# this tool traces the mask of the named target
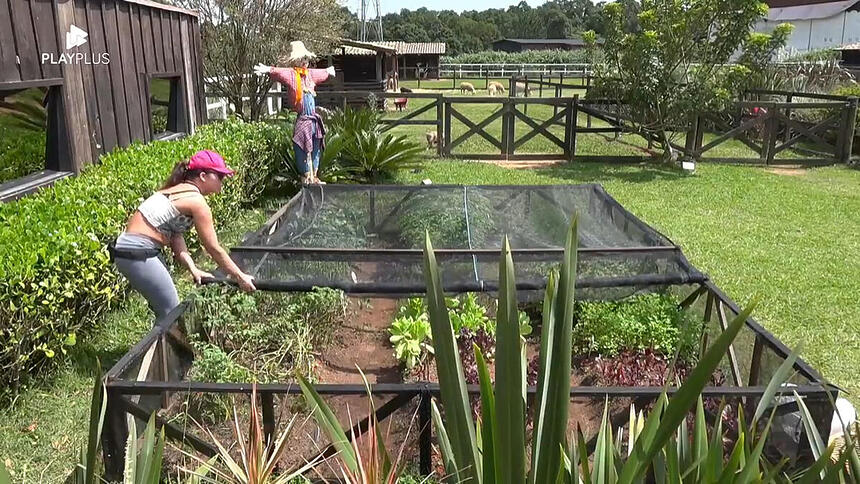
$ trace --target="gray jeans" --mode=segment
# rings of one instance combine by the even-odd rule
[[[132,287],[145,298],[158,319],[165,316],[180,303],[177,291],[169,272],[163,262],[157,257],[153,257],[143,260],[139,260],[117,257],[114,262],[119,272],[124,275]],[[143,235],[123,233],[117,238],[116,249],[160,249],[161,245],[156,241]]]

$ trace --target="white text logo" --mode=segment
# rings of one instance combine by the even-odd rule
[[[88,34],[87,32],[72,24],[70,27],[70,31],[66,33],[66,50],[83,45],[87,42]]]

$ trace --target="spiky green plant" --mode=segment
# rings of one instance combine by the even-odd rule
[[[255,383],[252,387],[249,429],[247,434],[243,433],[237,409],[234,405],[234,416],[233,429],[241,457],[238,461],[231,455],[229,447],[221,443],[210,430],[206,431],[218,450],[216,463],[208,462],[193,454],[182,452],[198,463],[205,472],[211,472],[214,478],[207,477],[199,471],[185,471],[198,477],[204,482],[226,482],[246,484],[286,484],[293,479],[300,477],[307,471],[313,468],[318,462],[314,461],[309,462],[297,469],[276,474],[278,464],[287,449],[287,442],[293,430],[296,419],[295,415],[273,441],[266,441],[257,404],[257,388]]]
[[[349,438],[332,410],[308,381],[299,375],[298,379],[301,389],[319,425],[332,441],[338,452],[335,457],[337,461],[341,482],[352,484],[396,484],[403,472],[401,460],[406,444],[411,425],[396,456],[393,456],[385,446],[384,438],[379,425],[369,383],[363,372],[359,369],[368,397],[368,413],[369,417],[367,431],[361,435],[352,434]]]
[[[127,440],[123,483],[128,484],[159,484],[161,480],[162,466],[165,442],[164,427],[161,428],[160,433],[156,432],[155,414],[153,413],[150,418],[142,436],[142,441],[138,442],[137,432],[135,420],[131,419],[129,427],[129,436]]]
[[[462,367],[445,305],[440,276],[429,235],[425,239],[425,275],[427,282],[427,300],[436,355],[437,371],[445,420],[434,403],[431,410],[448,482],[497,483],[532,483],[735,482],[781,482],[789,478],[782,472],[785,462],[769,465],[762,455],[770,419],[759,434],[757,423],[792,370],[797,356],[787,358],[766,390],[749,426],[740,412],[739,421],[740,435],[728,457],[724,455],[722,421],[709,436],[700,394],[757,303],[742,311],[713,343],[671,399],[665,389],[648,418],[631,411],[627,452],[622,452],[623,431],[615,438],[605,411],[591,461],[581,432],[570,445],[566,440],[571,368],[571,337],[576,269],[577,217],[573,218],[567,237],[560,273],[550,273],[544,301],[539,376],[534,406],[531,469],[526,466],[525,394],[522,376],[524,361],[520,345],[513,266],[508,241],[504,240],[500,265],[499,306],[497,328],[496,384],[493,389],[483,356],[476,350],[481,391],[482,413],[477,432],[466,390]],[[840,462],[829,464],[830,452],[820,445],[816,463],[802,474],[801,482],[809,482],[810,476],[837,476],[852,452],[847,452]],[[685,420],[695,406],[696,422],[692,434]],[[807,414],[808,428],[815,428]]]

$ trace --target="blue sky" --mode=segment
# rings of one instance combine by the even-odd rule
[[[433,10],[453,10],[459,12],[466,10],[475,10],[479,11],[491,8],[507,8],[508,6],[518,4],[520,0],[413,0],[409,1],[383,0],[379,0],[381,4],[383,14],[394,12],[399,12],[401,9],[406,8],[413,10],[423,7]],[[360,4],[360,0],[343,0],[343,3],[347,5],[353,12],[357,12]],[[370,17],[374,16],[373,0],[367,0],[368,6],[367,15]],[[546,0],[526,0],[530,6],[535,7],[543,3]]]

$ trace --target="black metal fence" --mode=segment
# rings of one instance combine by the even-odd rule
[[[121,476],[129,418],[145,420],[153,413],[171,440],[187,445],[205,455],[215,455],[218,449],[206,438],[170,420],[168,410],[181,406],[181,396],[191,394],[249,395],[253,389],[251,383],[219,383],[187,381],[187,373],[194,359],[194,352],[183,336],[183,325],[193,301],[187,301],[159,321],[153,329],[109,370],[105,378],[107,407],[103,446],[105,465],[109,476]],[[770,378],[790,353],[789,349],[750,317],[744,329],[726,354],[723,365],[728,376],[726,386],[707,387],[701,396],[709,401],[729,401],[745,406],[745,415],[751,416]],[[375,384],[370,386],[372,395],[388,400],[376,407],[376,416],[381,421],[405,409],[417,416],[417,459],[421,473],[429,474],[433,467],[432,432],[430,425],[430,399],[439,396],[439,386],[431,381],[409,384]],[[709,340],[714,339],[741,310],[708,279],[699,284],[676,286],[671,289],[684,296],[680,306],[701,314],[703,323],[702,349],[707,348]],[[833,411],[831,405],[840,389],[826,383],[812,367],[798,358],[794,366],[797,375],[778,393],[789,397],[795,392],[803,398],[814,417],[820,433],[829,429]],[[664,390],[659,387],[613,387],[579,386],[570,390],[571,400],[589,402],[603,408],[604,399],[619,403],[624,410],[613,412],[611,418],[621,426],[628,413],[625,407],[634,402],[639,409],[655,400]],[[276,431],[276,397],[281,400],[281,412],[290,397],[302,393],[295,382],[256,385],[261,404],[264,432],[271,437]],[[363,383],[314,385],[321,396],[329,398],[367,395]],[[368,414],[352,427],[357,436],[368,430]],[[335,452],[333,446],[318,446],[317,455],[330,456]],[[802,456],[806,447],[802,441],[792,451],[797,456]],[[587,421],[579,422],[588,432],[595,433],[597,428]],[[478,386],[472,385],[467,389],[473,396],[480,392]],[[781,405],[782,414],[793,411]],[[529,395],[536,393],[533,387],[528,389]],[[265,288],[265,280],[258,286]],[[670,394],[677,388],[668,388]]]

